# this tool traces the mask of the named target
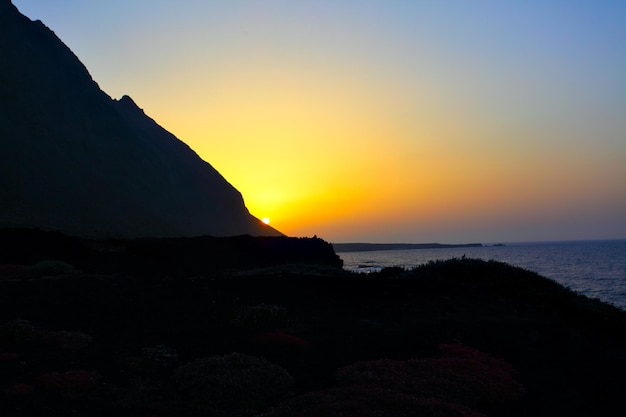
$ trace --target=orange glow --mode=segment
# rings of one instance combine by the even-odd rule
[[[503,20],[497,8],[428,6],[417,2],[365,8],[359,2],[295,2],[284,8],[268,8],[266,2],[194,2],[193,12],[165,3],[161,6],[170,11],[159,18],[159,8],[150,8],[157,20],[129,19],[132,25],[85,25],[80,35],[67,40],[105,91],[116,98],[128,93],[147,114],[186,143],[241,192],[248,210],[258,217],[272,219],[272,227],[290,236],[317,235],[331,241],[481,241],[502,240],[613,237],[622,239],[626,233],[626,178],[624,95],[616,94],[623,77],[623,38],[614,35],[624,25],[610,17],[623,15],[609,11],[610,7],[594,5],[585,11],[592,15],[608,7],[606,15],[587,21],[604,23],[593,30],[578,31],[579,25],[568,26],[560,6],[541,7],[526,16],[510,12],[517,19]],[[54,7],[67,26],[84,21]],[[510,31],[493,33],[489,28],[501,27],[502,20],[512,25]],[[554,28],[564,23],[568,36],[553,37]],[[162,17],[172,30],[162,31]],[[593,235],[601,218],[602,231]],[[93,26],[91,38],[82,33]],[[137,16],[145,16],[138,2]],[[94,23],[106,21],[94,14]],[[540,23],[552,10],[551,20]]]
[[[193,148],[241,192],[251,214],[262,213],[277,221],[272,225],[287,235],[303,236],[316,234],[329,239],[340,239],[344,236],[358,236],[364,230],[407,232],[407,240],[418,241],[426,229],[429,233],[473,224],[487,225],[505,216],[521,218],[532,212],[554,213],[565,209],[584,194],[581,185],[589,185],[602,180],[601,172],[590,168],[576,181],[572,181],[571,172],[585,172],[584,165],[601,163],[601,154],[596,161],[574,149],[546,149],[545,155],[528,148],[523,141],[498,142],[499,131],[481,129],[478,121],[460,120],[455,124],[447,123],[443,115],[424,110],[428,117],[421,123],[414,122],[410,116],[399,117],[400,108],[408,105],[400,94],[394,99],[393,91],[383,92],[351,82],[321,80],[317,83],[301,82],[297,90],[282,85],[283,77],[268,80],[257,80],[251,85],[235,79],[223,83],[236,87],[212,98],[213,106],[203,109],[210,117],[202,129],[181,134]],[[171,130],[185,132],[185,118]],[[559,169],[555,170],[553,160],[555,153],[559,154]],[[425,109],[427,104],[414,102],[412,108]],[[167,123],[171,126],[177,121],[171,118]]]

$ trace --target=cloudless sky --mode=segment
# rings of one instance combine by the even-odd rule
[[[268,217],[277,229],[291,236],[318,236],[333,242],[438,242],[447,243],[619,238],[626,238],[626,1],[529,0],[525,1],[407,0],[107,0],[12,0],[22,13],[49,26],[79,57],[100,87],[114,99],[128,93],[148,115],[189,145],[242,193],[247,207],[257,218]]]

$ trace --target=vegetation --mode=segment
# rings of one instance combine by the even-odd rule
[[[198,359],[177,369],[174,375],[174,380],[181,391],[202,408],[210,410],[235,410],[248,412],[264,409],[284,398],[293,385],[293,379],[286,370],[263,359],[238,353]]]
[[[199,259],[188,258],[193,266],[174,271],[171,256],[160,269],[157,257],[138,274],[143,261],[120,262],[136,250],[126,242],[100,244],[94,252],[92,241],[73,241],[68,252],[40,253],[40,259],[30,254],[2,258],[5,267],[0,269],[0,402],[3,416],[268,416],[555,416],[622,416],[625,408],[622,395],[626,387],[626,314],[615,307],[584,297],[534,273],[497,262],[463,259],[432,262],[414,269],[390,268],[368,275],[355,275],[330,264],[295,263],[293,253],[282,262],[202,272],[203,252],[197,248]],[[73,267],[59,273],[31,267],[46,259],[56,259]],[[103,269],[101,259],[113,253],[109,271]]]

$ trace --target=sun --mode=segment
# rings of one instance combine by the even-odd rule
[[[271,220],[267,217],[264,217],[262,220],[263,223],[267,225],[269,225],[270,221]]]

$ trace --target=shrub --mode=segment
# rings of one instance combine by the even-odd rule
[[[49,331],[51,332],[46,332],[41,335],[41,341],[46,344],[65,350],[78,350],[83,349],[91,345],[93,341],[92,337],[84,333],[76,331]]]
[[[32,394],[35,390],[34,386],[29,384],[21,383],[15,383],[7,388],[5,392],[7,396],[12,397],[21,397],[26,396]]]
[[[31,272],[42,275],[65,275],[74,274],[78,272],[74,266],[65,262],[57,260],[44,260],[36,263],[28,268]]]
[[[470,406],[488,403],[493,404],[518,399],[524,392],[523,387],[514,379],[512,367],[505,361],[493,358],[477,350],[458,344],[440,346],[443,353],[440,358],[419,360],[413,359],[405,361],[383,360],[359,363],[339,369],[336,375],[339,384],[343,386],[371,385],[381,387],[411,395],[427,398],[432,397],[455,403],[460,403]]]
[[[176,383],[181,391],[191,398],[196,405],[202,408],[225,410],[248,409],[261,410],[282,399],[293,385],[293,379],[286,370],[261,358],[254,357],[237,353],[198,359],[177,369],[174,376]]]
[[[20,360],[20,356],[16,353],[12,352],[6,352],[0,351],[0,384],[4,384],[4,383],[12,380],[14,376],[18,373],[19,369],[23,366]]]
[[[7,277],[19,275],[25,272],[26,271],[26,267],[22,265],[12,264],[0,264],[0,276],[5,277]]]
[[[174,349],[170,347],[161,344],[153,346],[146,347],[141,350],[141,355],[133,356],[129,356],[119,360],[119,364],[126,370],[134,374],[149,375],[153,375],[160,374],[164,372],[168,372],[178,363],[178,355]]]
[[[38,338],[40,334],[39,330],[30,324],[27,320],[21,319],[16,319],[5,323],[0,328],[0,345],[3,345],[13,347],[20,347],[24,345],[28,345],[34,342]]]
[[[469,388],[468,392],[476,402],[498,403],[517,399],[523,395],[525,391],[522,385],[517,382],[514,377],[515,372],[512,366],[506,361],[494,358],[475,349],[459,344],[445,344],[440,346],[442,353],[441,357],[433,360],[433,364],[438,371],[447,376],[452,380],[457,380],[463,386]]]
[[[99,372],[87,370],[75,370],[64,372],[53,372],[42,374],[37,377],[35,382],[38,387],[45,391],[57,394],[63,397],[72,399],[79,398],[97,386],[100,376]]]
[[[18,354],[10,352],[0,352],[0,363],[4,363],[6,362],[8,363],[17,361],[19,357]]]
[[[166,366],[170,365],[174,363],[178,360],[178,355],[174,349],[162,344],[159,345],[146,347],[142,349],[143,356],[161,366]]]
[[[296,336],[282,332],[272,332],[268,333],[265,333],[258,336],[253,339],[253,343],[258,347],[265,350],[285,352],[295,352],[307,350],[310,346],[309,342]]]
[[[171,387],[162,379],[145,378],[132,376],[123,387],[116,387],[114,393],[116,394],[113,401],[114,406],[124,409],[136,411],[132,415],[145,415],[142,413],[150,413],[148,415],[172,415],[166,412],[171,406]]]
[[[287,309],[283,307],[275,305],[259,304],[258,305],[246,306],[240,310],[233,320],[233,324],[238,327],[250,329],[265,330],[273,330],[287,323],[288,319]]]
[[[330,389],[310,393],[294,398],[283,403],[266,413],[260,416],[265,417],[333,417],[337,416],[350,417],[413,417],[417,416],[430,417],[484,417],[481,413],[461,405],[447,402],[432,398],[420,398],[382,387],[366,386],[355,386]]]

